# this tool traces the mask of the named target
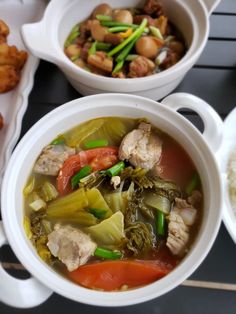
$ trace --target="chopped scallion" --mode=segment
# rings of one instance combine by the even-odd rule
[[[119,162],[110,168],[104,171],[102,171],[102,173],[110,176],[111,177],[118,175],[125,167],[125,163],[122,161]]]
[[[90,207],[89,212],[95,216],[95,217],[99,219],[103,219],[105,217],[108,210],[106,209],[91,208]]]
[[[97,47],[96,49],[97,43],[97,41],[95,41],[90,48],[88,52],[89,55],[92,55],[96,53]]]
[[[99,147],[103,147],[108,146],[109,142],[108,144],[108,140],[104,139],[100,139],[102,140],[92,140],[85,143],[84,146],[87,149],[95,148]]]
[[[96,15],[96,19],[98,19],[100,21],[112,21],[112,17],[107,15]]]
[[[74,188],[79,184],[80,180],[90,174],[92,170],[91,166],[87,165],[85,166],[76,174],[72,177],[71,182],[72,189],[76,189]]]
[[[97,247],[94,253],[94,256],[100,257],[101,258],[114,260],[119,259],[122,257],[122,253],[119,251],[113,251],[105,249],[98,247]]]
[[[185,190],[186,194],[190,196],[194,190],[198,188],[200,184],[200,179],[197,173],[195,173],[187,185]]]
[[[162,236],[160,237],[164,236],[165,232],[165,218],[164,213],[158,210],[156,214],[156,230],[157,236]]]

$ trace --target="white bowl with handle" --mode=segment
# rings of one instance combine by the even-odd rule
[[[163,5],[167,15],[171,21],[175,24],[184,36],[188,49],[186,55],[176,64],[163,72],[146,77],[140,78],[131,78],[121,79],[106,77],[94,74],[84,70],[76,65],[68,59],[63,50],[64,43],[73,26],[77,23],[82,21],[90,15],[92,10],[102,1],[94,0],[87,1],[71,0],[51,0],[47,8],[44,17],[40,22],[32,24],[24,25],[22,29],[22,34],[26,45],[31,52],[38,57],[56,64],[63,72],[73,87],[83,95],[88,95],[109,92],[130,93],[150,98],[156,100],[160,99],[168,94],[176,88],[190,68],[194,65],[204,48],[209,34],[209,16],[220,0],[163,0]],[[123,7],[135,7],[145,2],[138,0],[108,0],[106,1],[112,8]]]
[[[218,167],[214,156],[222,140],[222,120],[212,108],[202,100],[189,94],[180,93],[168,96],[161,104],[139,96],[120,94],[103,94],[80,98],[63,105],[49,113],[40,120],[30,129],[17,146],[10,160],[3,179],[1,207],[3,223],[0,227],[0,247],[8,242],[19,260],[32,275],[30,279],[22,281],[11,277],[0,266],[0,300],[12,306],[21,307],[30,307],[38,305],[47,299],[53,291],[72,300],[88,304],[100,306],[120,306],[131,305],[150,300],[164,294],[177,286],[193,273],[207,255],[216,237],[221,221],[222,189]],[[117,116],[135,118],[145,117],[154,125],[170,135],[183,146],[194,162],[201,178],[204,196],[203,220],[196,239],[190,251],[180,264],[167,276],[151,284],[133,290],[118,292],[106,292],[87,289],[73,283],[58,273],[41,260],[32,244],[27,238],[23,227],[24,207],[23,189],[32,170],[35,161],[43,148],[58,135],[85,121],[102,116]],[[181,108],[187,108],[196,111],[202,119],[204,124],[204,130],[203,135],[187,120],[176,111]]]

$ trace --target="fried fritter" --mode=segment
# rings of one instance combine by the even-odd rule
[[[8,91],[12,89],[16,86],[20,79],[20,72],[16,70],[17,69],[13,66],[9,65],[0,65],[0,93],[3,93]]]
[[[9,33],[9,28],[3,20],[0,20],[0,93],[8,92],[16,86],[20,79],[20,71],[23,67],[26,61],[28,56],[27,52],[22,50],[18,50],[16,46],[9,46],[6,42],[7,37]]]
[[[19,51],[16,47],[17,46],[10,46],[5,43],[1,44],[0,45],[0,66],[3,65],[10,65],[14,66],[17,70],[21,70],[24,65],[27,58],[27,52],[23,51]]]
[[[0,19],[0,44],[3,43],[5,43],[8,35],[9,33],[9,27],[7,25],[4,21]]]

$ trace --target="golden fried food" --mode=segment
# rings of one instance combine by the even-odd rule
[[[5,43],[1,44],[0,45],[0,66],[3,65],[10,65],[14,66],[17,70],[21,70],[27,58],[27,53],[24,51],[20,51],[15,47],[17,46],[10,46]]]
[[[26,61],[28,56],[27,52],[22,50],[18,50],[16,46],[10,46],[6,43],[6,39],[9,33],[9,29],[4,21],[0,20],[0,93],[8,92],[16,86],[20,79],[20,71],[23,67]]]
[[[0,44],[3,43],[7,42],[6,41],[6,39],[9,33],[9,27],[7,25],[4,21],[0,19]]]
[[[16,70],[17,69],[13,66],[9,65],[1,65],[0,68],[0,93],[3,93],[8,91],[12,89],[16,86],[20,79],[20,72]]]

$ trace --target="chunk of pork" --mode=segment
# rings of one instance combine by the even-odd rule
[[[57,175],[65,160],[70,156],[75,154],[75,149],[67,146],[65,145],[47,145],[43,150],[41,154],[35,164],[34,168],[34,172],[46,175],[56,176]]]
[[[64,263],[69,271],[72,271],[76,269],[80,266],[86,263],[93,254],[95,250],[97,245],[92,241],[90,237],[81,231],[69,225],[63,226],[56,224],[53,231],[48,236],[48,241],[47,245],[52,254]]]
[[[122,160],[128,160],[133,166],[148,169],[152,169],[155,164],[159,161],[161,155],[162,149],[162,142],[156,134],[151,132],[151,125],[147,123],[142,122],[137,129],[133,130],[124,137],[121,143],[119,150],[119,158]]]

